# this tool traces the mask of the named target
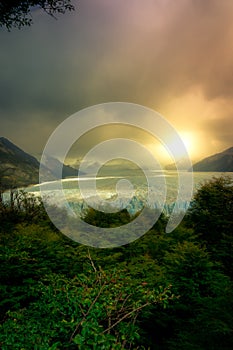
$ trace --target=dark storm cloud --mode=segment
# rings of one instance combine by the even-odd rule
[[[233,2],[226,0],[180,0],[176,2],[172,0],[149,0],[143,3],[139,1],[80,0],[75,2],[77,8],[76,12],[62,16],[56,21],[37,11],[34,15],[34,26],[10,32],[0,31],[1,48],[0,57],[1,72],[0,87],[0,105],[1,133],[34,153],[42,149],[49,135],[57,125],[69,115],[85,107],[99,103],[113,101],[127,101],[145,105],[163,113],[170,102],[198,89],[204,97],[206,111],[196,119],[206,119],[205,127],[207,133],[211,130],[210,137],[216,138],[221,142],[232,124],[229,110],[225,115],[224,111],[215,116],[217,128],[208,129],[208,117],[211,121],[213,117],[207,113],[210,103],[219,99],[224,100],[227,105],[232,104],[233,90]],[[184,111],[184,115],[177,114],[177,125],[183,121],[188,113]],[[33,138],[28,136],[28,130],[36,130]],[[195,122],[192,118],[190,128],[195,131]]]

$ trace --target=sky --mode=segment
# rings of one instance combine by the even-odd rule
[[[20,29],[14,29],[10,32],[0,27],[0,136],[4,136],[31,154],[38,154],[42,152],[49,137],[56,127],[69,116],[89,106],[109,102],[129,102],[145,106],[158,112],[177,130],[187,147],[191,158],[195,161],[233,146],[233,2],[229,0],[148,0],[143,2],[139,0],[74,0],[75,11],[61,16],[56,20],[38,10],[33,11],[33,26]],[[102,131],[98,131],[80,142],[79,153],[85,153],[88,148],[101,139]],[[127,130],[122,135],[131,135]],[[139,134],[138,141],[143,137]]]

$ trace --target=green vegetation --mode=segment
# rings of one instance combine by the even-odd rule
[[[7,205],[0,201],[0,258],[1,262],[0,281],[0,347],[4,350],[18,350],[109,349],[163,349],[204,350],[231,349],[233,345],[233,334],[232,330],[233,316],[232,262],[233,224],[232,218],[233,186],[229,178],[223,177],[208,182],[201,187],[195,197],[191,208],[182,224],[176,230],[169,234],[164,233],[167,219],[163,215],[150,231],[138,240],[128,245],[112,249],[92,249],[73,242],[56,230],[48,219],[41,203],[23,192],[12,192],[11,199]],[[116,215],[106,215],[90,209],[85,215],[85,221],[107,227],[126,223],[132,219],[125,210]]]
[[[226,274],[233,278],[233,190],[232,179],[229,177],[217,177],[205,183],[196,194],[194,198],[194,202],[187,218],[193,229],[195,234],[197,234],[201,240],[205,242],[208,251],[211,255],[212,259],[221,262]]]

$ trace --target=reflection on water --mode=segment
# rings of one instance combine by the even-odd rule
[[[177,211],[182,211],[186,210],[189,204],[184,196],[179,202],[176,202],[178,191],[178,176],[176,171],[166,171],[163,173],[159,171],[151,171],[147,179],[144,174],[131,171],[122,175],[118,174],[115,176],[100,176],[96,178],[88,176],[88,177],[83,176],[78,178],[71,178],[62,180],[62,186],[67,201],[74,210],[79,212],[87,208],[87,204],[83,199],[80,189],[81,183],[84,184],[85,192],[85,198],[89,197],[89,203],[91,202],[95,208],[98,208],[99,202],[104,200],[110,206],[117,203],[117,207],[121,208],[125,208],[132,214],[142,209],[145,205],[154,208],[158,208],[163,207],[166,214],[170,214],[173,208]],[[48,183],[41,184],[41,189],[46,191],[47,200],[51,203],[59,206],[59,201],[60,191],[56,190],[56,182],[50,182],[48,191]],[[210,179],[214,176],[218,177],[224,173],[205,172],[193,172],[194,186],[194,193],[201,185],[205,181]],[[121,179],[127,179],[131,184],[131,191],[133,187],[133,196],[129,196],[132,191],[127,192],[127,186],[122,190],[119,197],[117,191],[117,185]],[[39,196],[40,194],[40,186],[36,185],[26,189],[27,192],[31,192]],[[181,188],[185,189],[185,179],[190,177],[190,172],[184,172],[182,179]],[[225,173],[233,178],[233,173]],[[163,200],[164,194],[166,198],[165,204]],[[93,193],[93,184],[96,189]],[[150,185],[148,189],[148,181]]]

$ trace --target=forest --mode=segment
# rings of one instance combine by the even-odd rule
[[[203,183],[195,194],[189,210],[181,224],[172,233],[164,233],[168,218],[163,213],[151,230],[134,242],[120,247],[108,249],[96,249],[76,243],[60,233],[49,220],[41,202],[26,192],[14,190],[8,203],[0,200],[0,258],[1,262],[0,277],[0,349],[5,350],[126,349],[165,350],[225,350],[233,348],[233,280],[233,186],[232,179],[226,176],[222,176]],[[87,222],[100,227],[118,226],[133,220],[126,210],[113,214],[106,214],[90,209],[82,217]]]

